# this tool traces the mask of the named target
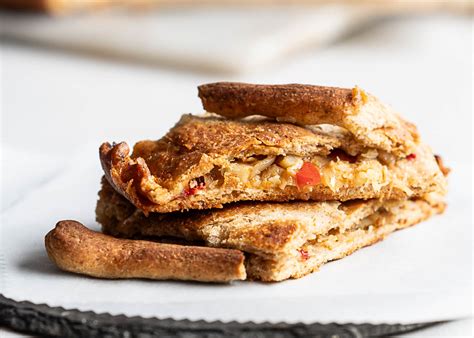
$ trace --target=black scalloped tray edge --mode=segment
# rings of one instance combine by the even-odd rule
[[[45,304],[36,304],[26,301],[19,302],[5,297],[0,293],[0,325],[21,332],[45,336],[58,337],[139,337],[161,336],[188,337],[334,337],[379,337],[403,334],[443,323],[443,321],[407,324],[375,324],[363,323],[359,324],[319,323],[306,324],[300,323],[291,324],[282,322],[276,323],[265,322],[261,323],[247,322],[242,323],[234,321],[228,322],[215,321],[209,322],[202,320],[198,321],[150,318],[143,318],[138,316],[130,317],[123,315],[112,315],[108,313],[102,313],[98,314],[92,311],[81,311],[74,309],[65,309],[61,307],[51,307]]]

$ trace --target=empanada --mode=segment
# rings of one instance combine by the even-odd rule
[[[136,144],[130,156],[128,144],[122,143],[112,145],[104,142],[100,149],[100,157],[105,174],[110,183],[136,206],[146,212],[170,212],[180,210],[218,208],[227,203],[241,201],[338,200],[343,201],[355,199],[405,199],[423,195],[429,192],[444,190],[446,182],[429,147],[419,141],[410,148],[412,153],[402,157],[363,144],[345,129],[329,125],[304,126],[258,119],[230,120],[210,115],[202,117],[187,115],[159,141],[141,141]]]

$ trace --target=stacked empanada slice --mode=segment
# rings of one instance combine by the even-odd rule
[[[199,87],[199,94],[208,113],[200,116],[186,115],[160,140],[138,142],[131,153],[127,143],[103,144],[100,149],[100,159],[105,173],[96,212],[105,234],[121,238],[118,243],[146,243],[154,248],[172,246],[177,255],[193,247],[202,249],[193,259],[202,262],[193,273],[169,273],[173,254],[159,256],[164,269],[160,273],[159,263],[149,267],[157,273],[124,273],[123,277],[168,278],[219,281],[242,279],[274,281],[300,277],[318,269],[325,262],[341,258],[360,248],[379,241],[395,230],[410,226],[443,211],[447,170],[442,163],[420,139],[414,126],[402,119],[399,115],[359,88],[347,89],[302,85],[255,85],[236,83],[216,83]],[[58,263],[61,250],[49,250],[51,256],[63,269],[107,278],[107,273],[98,274],[100,267],[89,273],[70,262]],[[210,252],[218,256],[219,264],[228,268],[224,274],[209,266],[208,273],[203,270],[209,260]],[[110,269],[110,262],[136,260],[136,256],[120,254],[120,259],[112,255],[103,262],[104,270]],[[47,242],[71,240],[65,235],[57,236],[49,235]],[[121,277],[115,268],[113,278]]]

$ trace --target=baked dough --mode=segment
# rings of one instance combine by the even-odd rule
[[[415,200],[382,202],[373,200],[341,203],[337,202],[298,202],[279,204],[263,203],[238,205],[214,212],[200,211],[186,213],[154,214],[147,217],[112,189],[104,185],[97,209],[97,217],[105,233],[135,239],[121,239],[92,231],[75,221],[61,221],[46,235],[45,244],[49,257],[58,267],[66,271],[102,278],[128,278],[175,279],[211,282],[228,282],[234,280],[250,279],[266,281],[279,281],[290,278],[299,278],[318,269],[324,263],[347,256],[358,249],[383,239],[393,231],[411,226],[431,216],[444,210],[445,205],[440,196],[434,194]],[[183,246],[137,239],[152,238],[156,240],[171,237],[184,239]],[[197,241],[203,242],[207,247],[192,245]]]
[[[255,201],[325,200],[380,199],[405,199],[423,195],[432,191],[444,191],[446,182],[429,147],[420,142],[415,144],[411,154],[400,158],[383,150],[371,148],[355,139],[353,135],[340,127],[325,125],[303,127],[292,124],[258,119],[230,120],[211,115],[205,116],[184,115],[177,125],[158,141],[144,141],[136,143],[132,155],[126,143],[113,144],[105,143],[100,148],[101,163],[108,181],[136,206],[146,212],[170,212],[179,210],[219,208],[228,203],[248,200]],[[312,166],[314,181],[299,183],[299,174],[303,166]]]
[[[104,143],[100,148],[100,158],[104,173],[95,214],[104,234],[91,231],[76,221],[62,221],[46,236],[45,245],[51,260],[63,270],[104,278],[130,278],[175,279],[220,282],[247,279],[275,281],[301,277],[317,269],[326,262],[341,258],[360,248],[377,242],[392,232],[415,224],[444,210],[448,168],[420,139],[414,126],[359,88],[347,89],[300,85],[269,86],[228,83],[203,85],[199,89],[205,109],[223,115],[209,114],[199,116],[185,115],[160,141],[138,141],[131,154],[127,143],[112,144]]]
[[[245,266],[249,278],[267,281],[277,281],[289,278],[298,278],[317,269],[326,262],[343,257],[362,247],[379,241],[395,230],[410,226],[444,210],[443,196],[433,193],[417,199],[401,201],[383,201],[378,200],[339,202],[242,203],[228,206],[219,210],[179,212],[165,214],[155,213],[146,216],[119,194],[104,181],[96,211],[97,221],[102,224],[102,231],[115,237],[136,238],[179,238],[192,243],[198,241],[203,242],[206,246],[243,250],[246,254]]]
[[[404,120],[390,108],[382,103],[375,97],[356,87],[351,89],[310,85],[293,84],[283,85],[263,85],[227,82],[218,82],[199,86],[198,91],[205,110],[230,118],[239,118],[252,115],[261,115],[276,118],[281,121],[287,121],[307,125],[329,124],[346,128],[363,145],[404,157],[413,152],[419,137],[415,126]]]
[[[78,222],[69,220],[60,222],[45,236],[45,246],[50,259],[60,268],[66,271],[102,278],[133,278],[189,280],[211,282],[227,282],[246,278],[243,253],[237,250],[178,245],[138,240],[117,239],[88,229]]]

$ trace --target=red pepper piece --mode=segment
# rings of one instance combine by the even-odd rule
[[[306,250],[302,249],[298,249],[296,250],[300,253],[302,261],[303,260],[308,260],[310,256],[309,257],[309,253]]]
[[[204,181],[198,181],[196,186],[192,188],[190,187],[186,188],[183,192],[184,196],[191,196],[196,194],[198,190],[202,190],[205,189],[206,186]]]
[[[321,180],[320,173],[317,167],[313,164],[309,162],[304,162],[302,166],[296,174],[296,182],[298,186],[299,187],[303,187],[309,185],[313,186],[318,184]]]
[[[198,189],[196,188],[185,188],[183,192],[184,196],[191,196],[197,193]]]
[[[407,156],[406,157],[407,160],[412,160],[416,159],[416,154],[414,153],[412,153]]]

